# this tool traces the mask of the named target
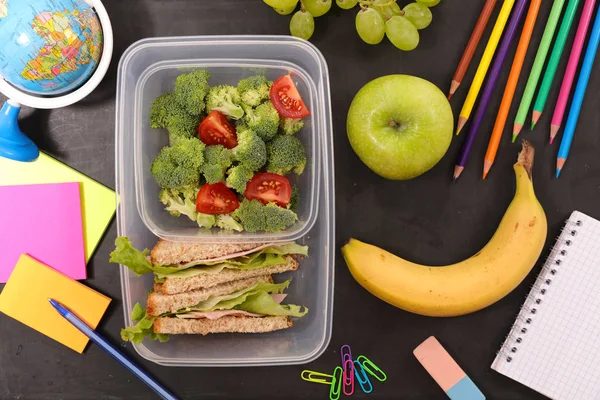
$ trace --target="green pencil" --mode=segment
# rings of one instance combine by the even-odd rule
[[[553,81],[559,63],[575,16],[580,0],[570,0],[565,11],[547,66],[536,100],[534,104],[531,129],[533,130],[541,115],[545,106]]]
[[[515,141],[522,128],[529,110],[533,97],[536,88],[550,47],[562,9],[566,0],[554,0],[552,8],[547,22],[545,28],[526,86],[525,91],[521,100],[515,120],[514,125],[512,142],[516,142]]]

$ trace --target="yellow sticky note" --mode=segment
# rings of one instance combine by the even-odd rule
[[[86,260],[90,259],[110,222],[116,210],[115,192],[110,189],[44,153],[40,153],[38,160],[30,163],[19,162],[0,157],[0,186],[33,184],[56,183],[79,182],[81,196]]]
[[[80,353],[85,349],[89,339],[56,311],[47,299],[54,299],[66,306],[90,326],[95,329],[106,311],[111,299],[39,262],[24,253],[20,258],[8,281],[0,294],[0,311],[47,336]]]

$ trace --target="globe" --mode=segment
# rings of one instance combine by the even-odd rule
[[[0,76],[9,83],[19,89],[34,95],[45,96],[59,95],[76,90],[86,82],[94,72],[102,53],[103,39],[101,24],[94,10],[82,0],[0,0]]]

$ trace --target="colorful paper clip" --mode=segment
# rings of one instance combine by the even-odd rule
[[[387,379],[387,375],[376,365],[366,357],[364,355],[360,355],[356,360],[363,366],[364,370],[381,382],[385,381]]]
[[[333,372],[333,376],[331,385],[330,390],[330,400],[337,400],[340,398],[342,390],[343,373],[343,369],[338,365]]]
[[[354,392],[354,380],[355,382],[354,373],[354,364],[352,360],[347,360],[344,364],[343,373],[343,393],[347,396],[351,396]]]
[[[367,375],[367,374],[362,365],[358,360],[354,360],[354,373],[357,380],[363,392],[367,394],[372,392],[373,388],[370,380]]]
[[[352,395],[354,391],[354,368],[353,359],[350,346],[346,344],[340,348],[343,370],[343,391],[345,395]]]
[[[334,381],[334,377],[335,376],[315,371],[308,370],[304,370],[301,374],[301,378],[306,381],[316,383],[331,385]]]
[[[340,350],[341,352],[342,365],[344,365],[347,360],[353,360],[353,359],[350,346],[346,344],[342,346]]]

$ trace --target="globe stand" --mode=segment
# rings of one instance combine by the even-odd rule
[[[21,109],[20,105],[14,101],[8,100],[4,105],[0,111],[0,157],[4,157],[10,159],[23,162],[28,162],[35,161],[39,155],[39,149],[30,138],[20,131],[18,124],[18,116]]]

